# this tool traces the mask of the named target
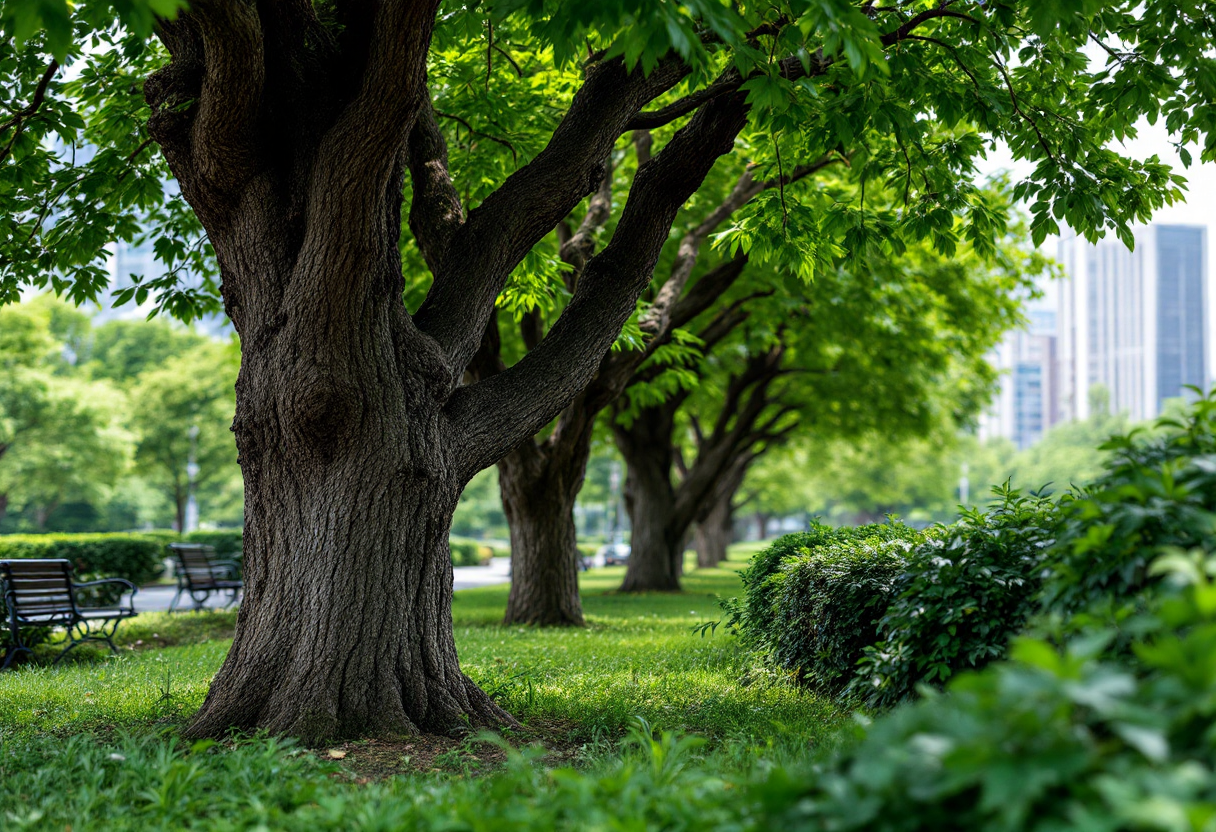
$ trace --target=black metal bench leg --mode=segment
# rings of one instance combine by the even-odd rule
[[[12,664],[18,654],[23,652],[29,654],[32,659],[33,653],[31,648],[25,644],[21,637],[21,632],[18,626],[14,615],[11,621],[10,630],[10,635],[12,643],[6,648],[3,665],[0,665],[0,670],[8,669]]]
[[[175,611],[183,593],[184,589],[180,584],[168,609],[170,613]]]
[[[116,633],[120,620],[116,620],[104,622],[99,629],[102,637],[114,655],[118,655],[119,651],[112,639]]]
[[[78,640],[73,637],[69,631],[70,644],[60,653],[52,664],[52,667],[56,666],[66,657],[69,652],[84,641],[84,639]]]
[[[6,649],[4,661],[0,666],[0,670],[4,670],[9,668],[19,653],[26,653],[33,657],[33,651],[29,648],[22,645],[11,645]]]

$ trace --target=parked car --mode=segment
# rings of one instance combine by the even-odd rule
[[[631,548],[628,544],[620,543],[603,545],[597,552],[595,556],[595,564],[604,566],[627,565],[630,556]]]

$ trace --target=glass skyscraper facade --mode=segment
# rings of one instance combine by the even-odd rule
[[[1150,224],[1136,229],[1134,251],[1112,236],[1094,245],[1075,237],[1061,238],[1058,258],[1068,276],[1060,288],[1058,339],[1058,411],[1052,421],[1087,418],[1089,391],[1098,384],[1109,390],[1112,410],[1125,412],[1135,421],[1158,416],[1166,399],[1187,395],[1186,385],[1203,388],[1211,382],[1207,236],[1206,227]]]
[[[1186,386],[1204,387],[1208,377],[1205,337],[1207,310],[1207,299],[1205,291],[1206,251],[1205,229],[1200,227],[1161,226],[1157,235],[1157,402],[1159,411],[1164,400],[1184,394]]]

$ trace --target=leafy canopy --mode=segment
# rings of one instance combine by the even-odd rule
[[[1216,160],[1216,61],[1210,55],[1216,32],[1203,0],[1086,0],[1068,5],[1055,0],[904,0],[880,5],[846,0],[685,0],[502,0],[495,2],[449,2],[442,5],[432,47],[429,85],[453,152],[453,176],[469,208],[544,146],[579,84],[583,59],[617,57],[646,73],[665,61],[683,61],[688,74],[651,112],[701,99],[718,83],[743,88],[753,110],[739,142],[762,175],[780,174],[799,162],[834,153],[847,156],[861,192],[836,202],[827,194],[765,193],[725,233],[720,244],[808,277],[824,251],[898,250],[905,240],[930,240],[946,255],[963,240],[982,252],[1003,234],[1004,222],[974,181],[977,160],[999,139],[1035,169],[1013,189],[1030,207],[1035,242],[1067,224],[1092,239],[1111,230],[1130,243],[1130,226],[1182,195],[1183,180],[1158,159],[1128,160],[1110,146],[1134,135],[1139,119],[1164,120],[1188,165],[1194,155]],[[152,244],[163,272],[138,277],[119,301],[155,299],[160,310],[185,319],[219,308],[214,253],[146,133],[142,81],[167,58],[151,35],[156,16],[175,16],[183,0],[0,0],[0,102],[8,112],[0,122],[0,301],[14,302],[23,286],[48,286],[78,301],[97,298],[107,283],[105,246],[117,240]],[[509,307],[557,293],[551,239],[523,264],[503,303]],[[869,205],[866,185],[902,194],[901,204]],[[323,25],[340,29],[331,0],[316,0]],[[669,117],[654,124],[660,142],[681,120]]]

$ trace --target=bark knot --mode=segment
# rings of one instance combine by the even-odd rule
[[[363,404],[357,387],[351,382],[324,371],[314,371],[298,374],[294,383],[286,386],[285,414],[293,436],[301,450],[314,452],[324,461],[332,459],[345,437],[362,420]]]

